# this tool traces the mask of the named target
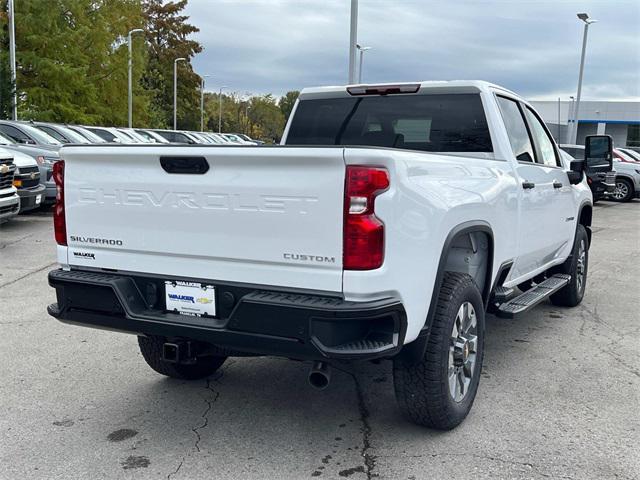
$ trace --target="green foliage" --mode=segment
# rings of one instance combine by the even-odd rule
[[[9,58],[8,18],[7,11],[7,0],[0,0],[0,118],[10,118],[11,114],[11,97],[13,93],[13,85],[11,81]]]
[[[279,99],[278,105],[285,119],[285,123],[287,121],[291,112],[300,93],[299,91],[296,90],[287,92],[284,96]]]
[[[222,104],[220,104],[220,96],[216,93],[205,93],[205,109],[206,129],[218,132],[219,114],[222,113],[221,120],[221,130],[225,132],[246,134],[253,138],[260,139],[272,143],[279,142],[285,123],[285,118],[275,98],[270,94],[259,96],[253,96],[249,98],[240,98],[236,93],[222,94]]]
[[[127,35],[131,29],[143,28],[144,32],[133,35],[133,121],[136,126],[173,128],[173,77],[174,59],[183,57],[188,60],[178,64],[178,103],[177,116],[179,129],[200,130],[200,77],[193,71],[190,60],[203,49],[190,35],[199,31],[183,13],[188,0],[16,0],[16,43],[18,102],[18,118],[53,122],[121,126],[127,125],[128,54]],[[234,93],[225,93],[222,97],[222,131],[243,133],[271,142],[278,141],[299,92],[291,91],[278,100],[271,95],[242,97]],[[9,70],[7,0],[0,0],[0,118],[7,118],[10,114],[12,88]],[[218,131],[219,94],[206,93],[205,98],[205,126],[211,131]]]
[[[148,63],[143,79],[144,86],[153,96],[152,109],[154,113],[154,126],[173,126],[173,79],[174,59],[185,58],[189,60],[196,54],[201,52],[202,48],[199,43],[188,38],[192,34],[200,30],[187,23],[188,17],[181,14],[187,4],[187,0],[170,1],[154,0],[143,0],[144,26],[149,53]],[[178,66],[178,104],[177,108],[178,128],[192,130],[199,129],[200,123],[199,93],[200,79],[187,62],[180,62]]]

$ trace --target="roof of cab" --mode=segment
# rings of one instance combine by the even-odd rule
[[[486,81],[476,80],[451,80],[449,81],[427,81],[405,82],[398,82],[367,84],[363,85],[373,87],[378,86],[401,85],[420,85],[420,90],[416,93],[426,93],[426,90],[436,90],[440,93],[478,93],[482,91],[488,92],[491,89],[497,89],[510,94],[517,96],[517,94],[503,87]],[[350,96],[347,92],[347,88],[353,85],[344,85],[340,86],[310,87],[302,90],[299,97],[307,99],[325,97],[343,97]]]

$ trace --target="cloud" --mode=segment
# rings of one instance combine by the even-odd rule
[[[453,79],[481,79],[500,84],[530,98],[555,98],[574,94],[577,84],[583,25],[576,17],[577,11],[586,11],[599,21],[590,27],[582,98],[590,100],[640,99],[640,3],[635,0],[525,1],[360,0],[358,36],[361,43],[374,48],[365,54],[363,81],[370,82]],[[207,84],[213,90],[215,85],[224,84],[239,93],[273,93],[279,96],[288,90],[309,86],[345,84],[347,80],[349,28],[349,0],[221,0],[190,0],[187,10],[191,22],[201,29],[194,37],[203,44],[204,50],[193,62],[196,72],[213,75]]]

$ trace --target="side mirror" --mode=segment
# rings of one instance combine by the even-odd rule
[[[570,170],[566,172],[569,180],[569,183],[573,185],[578,184],[582,181],[583,175],[585,168],[585,160],[577,160],[570,163]]]
[[[587,167],[601,169],[606,166],[612,167],[613,151],[613,140],[611,136],[607,135],[593,135],[585,137],[585,159]]]

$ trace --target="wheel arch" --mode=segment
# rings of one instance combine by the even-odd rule
[[[487,240],[484,272],[482,276],[482,285],[479,285],[485,310],[488,304],[492,288],[492,277],[494,257],[494,234],[490,224],[482,220],[474,220],[461,223],[451,229],[444,241],[439,260],[434,285],[430,297],[430,301],[426,320],[421,332],[417,338],[402,349],[399,355],[407,362],[417,362],[423,357],[434,316],[439,292],[443,282],[445,271],[458,271],[464,273],[461,269],[447,270],[453,266],[460,266],[458,255],[451,250],[463,247],[467,237],[472,239],[474,235],[483,234]]]
[[[593,208],[592,204],[588,202],[584,202],[581,206],[579,211],[578,218],[578,224],[583,225],[587,233],[589,244],[591,246],[592,232],[591,228],[593,216]]]

